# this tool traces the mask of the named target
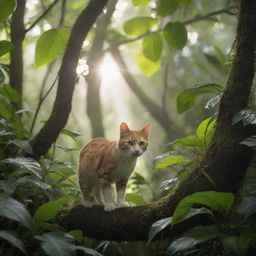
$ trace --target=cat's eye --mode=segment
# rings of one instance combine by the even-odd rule
[[[145,142],[144,141],[140,141],[139,144],[139,146],[144,146],[145,144]]]
[[[131,141],[128,141],[128,145],[132,146],[133,145],[135,144]]]

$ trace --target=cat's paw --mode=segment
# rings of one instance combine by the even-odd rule
[[[89,208],[93,207],[94,204],[92,202],[88,201],[83,201],[82,204],[84,207]]]
[[[118,207],[113,203],[109,203],[104,205],[104,210],[108,212],[110,212],[116,209]]]
[[[128,202],[124,201],[120,201],[117,203],[117,207],[120,208],[125,208],[130,206]]]

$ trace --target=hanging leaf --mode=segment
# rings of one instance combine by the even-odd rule
[[[181,238],[178,239],[171,243],[172,244],[168,247],[167,251],[170,255],[174,255],[179,252],[188,250],[199,244],[219,236],[219,232],[217,230],[215,226],[206,226],[204,227],[198,226],[192,228],[183,234]]]
[[[148,244],[152,241],[154,237],[167,227],[171,224],[171,222],[172,218],[170,217],[162,219],[161,219],[157,221],[152,224],[148,234]]]
[[[123,28],[125,33],[132,36],[137,36],[142,34],[146,32],[153,26],[157,24],[158,20],[159,19],[148,17],[138,17],[130,19],[124,23]]]
[[[24,250],[23,242],[15,235],[11,232],[7,230],[0,230],[0,239],[2,239],[8,242],[19,249],[21,251],[24,253],[25,253],[25,248]]]
[[[126,193],[125,198],[125,200],[130,202],[134,203],[134,204],[139,206],[140,205],[144,205],[148,203],[144,200],[143,196],[133,193]]]
[[[187,40],[187,31],[183,23],[179,22],[170,22],[168,23],[167,23],[164,29],[163,34],[166,41],[170,46],[178,49],[182,49],[186,44]]]
[[[169,16],[173,14],[177,9],[179,5],[179,1],[177,0],[157,0],[157,11],[158,15],[163,16],[161,17],[168,16]]]
[[[133,5],[136,6],[142,6],[146,5],[151,1],[149,0],[132,0]]]
[[[180,138],[166,145],[174,147],[179,146],[185,146],[198,147],[202,147],[202,142],[198,136],[196,135],[192,135],[190,136],[185,137],[181,138]]]
[[[66,135],[70,137],[76,142],[77,142],[76,138],[80,136],[82,136],[82,134],[78,132],[69,130],[67,129],[63,129],[61,130],[61,134],[62,134]]]
[[[210,138],[208,138],[212,135],[214,126],[215,126],[216,121],[217,120],[211,117],[205,120],[200,123],[197,129],[197,136],[203,141],[204,141],[208,142]]]
[[[20,102],[21,98],[20,94],[13,88],[10,86],[6,84],[2,85],[4,86],[0,86],[0,94],[3,95],[8,98],[11,102],[15,103]]]
[[[68,148],[58,144],[55,144],[56,147],[66,152],[75,151],[75,150],[79,150],[80,149],[74,148]]]
[[[75,248],[73,237],[65,233],[59,232],[49,232],[47,233],[42,234],[44,235],[39,235],[35,236],[35,238],[41,241],[41,248],[50,256],[68,256],[73,255],[75,254],[76,246]]]
[[[3,193],[0,193],[0,207],[1,211],[0,212],[0,216],[14,220],[20,222],[21,224],[29,229],[32,229],[32,219],[29,213],[24,206],[24,205],[17,201],[11,197]]]
[[[49,63],[62,54],[66,45],[67,41],[69,37],[70,31],[67,27],[61,27],[56,29],[51,29],[43,33],[39,38],[36,45],[35,58],[35,62],[38,67]]]
[[[147,36],[143,39],[143,53],[146,58],[154,62],[157,62],[161,56],[162,51],[163,47],[163,44],[161,36],[159,34],[155,33]]]
[[[243,125],[246,126],[250,124],[256,124],[256,111],[255,111],[251,109],[245,109],[237,113],[234,117],[232,121],[232,125],[236,124],[237,123],[242,120],[243,121]]]
[[[160,66],[160,61],[156,62],[153,62],[146,58],[145,57],[143,53],[140,53],[136,55],[136,63],[138,67],[141,71],[143,73],[147,76],[149,77],[156,73],[159,70]]]
[[[10,42],[6,40],[1,40],[0,43],[0,57],[4,55],[12,50],[13,50],[13,44]],[[1,13],[1,9],[0,11]]]
[[[207,93],[217,93],[221,92],[222,88],[221,86],[215,83],[201,83],[203,84],[198,84],[193,86],[190,88],[185,90],[178,95],[177,100],[177,108],[179,113],[182,113],[191,108],[194,104],[196,98],[200,95]]]
[[[183,163],[188,162],[191,160],[185,157],[186,156],[178,155],[172,155],[174,156],[169,156],[157,162],[156,166],[154,167],[157,168],[162,168],[173,165],[177,163]]]
[[[206,109],[214,108],[217,104],[219,104],[220,101],[223,95],[223,93],[221,93],[219,94],[213,98],[208,101],[205,106]]]
[[[222,192],[210,191],[205,191],[203,192],[198,192],[188,196],[182,199],[178,204],[173,214],[172,225],[178,223],[194,204],[200,204],[205,205],[213,209],[213,210],[217,210],[224,215],[228,213],[234,201],[234,195],[231,193]]]
[[[15,10],[16,6],[16,1],[14,0],[1,0],[0,3],[1,3],[0,14],[0,21],[6,20],[13,12]]]

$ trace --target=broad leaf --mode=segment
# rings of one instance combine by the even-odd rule
[[[173,165],[177,163],[181,163],[188,162],[191,160],[185,157],[186,156],[178,155],[172,155],[174,156],[169,156],[161,160],[156,164],[155,168],[162,168]]]
[[[82,246],[76,246],[76,250],[78,250],[83,251],[86,255],[99,256],[103,256],[102,254],[91,248],[89,248]]]
[[[21,251],[24,253],[25,253],[25,248],[24,250],[23,242],[18,238],[11,232],[7,230],[0,230],[0,239],[2,239],[8,242],[19,249]]]
[[[237,123],[242,120],[244,125],[245,126],[246,126],[250,124],[256,124],[256,111],[255,111],[251,109],[245,109],[237,113],[234,117],[232,121],[232,125],[233,125]]]
[[[76,138],[79,136],[82,136],[82,134],[78,132],[69,130],[67,129],[63,129],[61,130],[61,134],[62,134],[66,135],[70,137],[75,141],[77,142]]]
[[[10,42],[6,40],[1,40],[0,43],[0,57],[11,51],[13,48],[13,44]]]
[[[75,255],[76,246],[75,248],[73,237],[65,233],[59,232],[47,232],[49,233],[45,233],[42,235],[38,235],[34,237],[41,241],[41,246],[44,251],[50,256],[66,256]]]
[[[153,26],[157,24],[158,20],[156,18],[146,17],[138,17],[130,19],[124,23],[123,28],[125,33],[132,36],[137,36],[146,32]]]
[[[136,6],[143,6],[149,3],[151,1],[149,0],[132,0],[133,5]]]
[[[214,119],[210,117],[211,118],[209,118],[205,120],[200,123],[197,129],[197,136],[203,141],[212,135],[213,129],[216,122],[216,119]]]
[[[142,195],[140,195],[133,193],[127,193],[125,196],[125,200],[133,203],[136,205],[144,205],[148,203],[144,200],[144,199]]]
[[[176,103],[177,104],[177,108],[179,113],[182,113],[191,108],[194,104],[196,98],[200,95],[207,93],[218,93],[221,91],[222,87],[219,85],[215,83],[201,83],[203,84],[198,84],[193,86],[190,88],[185,90],[178,95]]]
[[[19,222],[24,226],[30,229],[32,229],[32,219],[29,213],[24,206],[24,205],[14,199],[6,194],[0,193],[0,207],[1,211],[0,212],[0,216],[8,218]]]
[[[18,184],[22,183],[26,183],[27,182],[36,186],[44,190],[50,190],[51,188],[52,187],[48,184],[41,181],[36,178],[32,178],[31,176],[26,176],[28,175],[25,176],[20,178],[15,182]]]
[[[43,33],[39,38],[36,45],[35,58],[35,62],[38,67],[49,63],[62,54],[66,45],[70,32],[71,31],[67,28],[65,27],[61,27],[56,29],[51,29]]]
[[[174,147],[179,146],[185,146],[198,147],[202,147],[202,142],[198,136],[196,135],[192,135],[190,136],[184,137],[176,140],[166,145]]]
[[[159,70],[160,66],[160,61],[156,62],[151,61],[145,57],[143,53],[140,53],[136,55],[136,63],[138,67],[141,71],[143,73],[147,76],[149,77],[156,73]]]
[[[255,147],[256,145],[256,135],[250,137],[248,137],[241,142],[240,144],[247,145],[245,146],[251,147]]]
[[[0,180],[0,190],[4,192],[5,194],[12,195],[16,189],[17,185],[18,185],[16,181],[17,180],[10,180],[6,179],[4,180]]]
[[[164,29],[163,34],[166,41],[170,46],[178,49],[182,49],[186,44],[187,40],[187,31],[183,23],[179,22],[170,22],[168,23],[167,23]]]
[[[178,204],[173,214],[172,224],[174,225],[175,224],[179,222],[194,204],[200,204],[205,205],[213,209],[213,210],[217,210],[224,215],[228,213],[234,201],[234,195],[231,193],[222,192],[210,191],[205,191],[203,192],[198,192],[190,195],[182,199]]]
[[[178,239],[171,243],[167,250],[168,253],[171,253],[171,255],[175,255],[177,253],[182,251],[186,251],[194,247],[194,246],[214,238],[218,237],[219,233],[216,228],[217,227],[211,226],[206,226],[204,227],[196,226],[184,233],[182,237]]]
[[[41,178],[41,167],[39,163],[34,160],[30,158],[21,157],[18,157],[14,158],[9,158],[2,160],[3,163],[12,164],[22,168],[24,168],[30,171],[34,174],[39,178]]]
[[[177,0],[157,0],[157,12],[161,17],[172,15],[177,9],[179,5],[179,1]]]
[[[244,216],[244,219],[246,219],[252,215],[256,213],[256,196],[247,196],[249,197],[244,197],[239,205],[238,209],[237,210],[238,213]]]
[[[172,218],[170,217],[166,218],[165,218],[157,221],[152,224],[150,230],[148,234],[148,243],[150,243],[154,237],[158,234],[168,226],[170,225],[171,221]]]
[[[1,5],[0,12],[0,21],[6,20],[13,12],[15,10],[16,6],[16,1],[14,0],[0,0],[0,7]]]
[[[161,36],[158,34],[153,34],[146,36],[143,40],[143,53],[146,58],[154,62],[158,61],[161,55],[163,47],[163,44]]]
[[[28,140],[22,140],[14,139],[16,140],[12,140],[8,141],[8,144],[13,144],[17,146],[19,148],[23,150],[27,153],[32,154],[33,152],[32,147],[29,142]]]

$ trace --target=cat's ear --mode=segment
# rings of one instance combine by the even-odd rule
[[[126,123],[122,122],[120,125],[120,135],[122,135],[129,132],[130,131],[128,125]]]
[[[142,132],[145,134],[146,138],[147,138],[149,134],[152,127],[152,125],[150,124],[146,125],[141,131]]]

